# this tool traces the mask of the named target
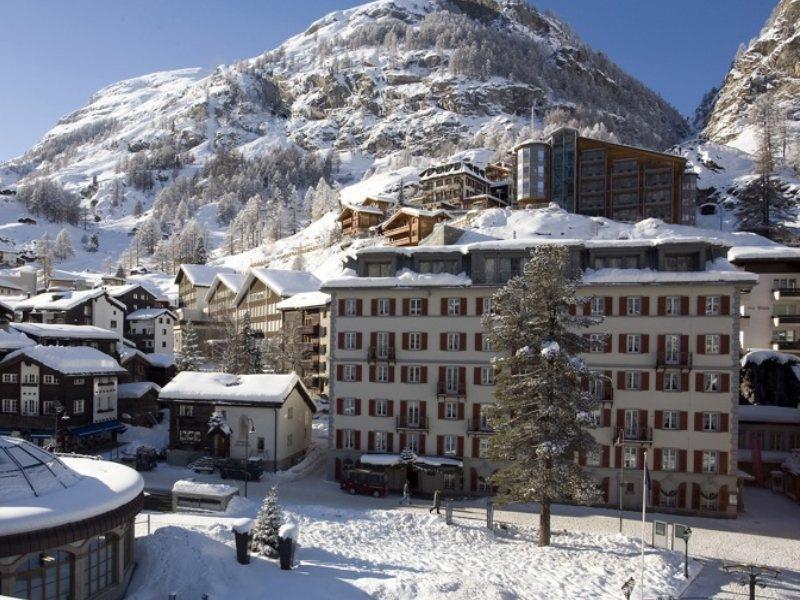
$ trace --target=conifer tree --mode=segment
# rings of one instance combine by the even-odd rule
[[[65,260],[75,254],[72,240],[69,233],[66,229],[61,229],[55,240],[53,251],[54,257],[61,261]]]
[[[251,536],[250,547],[252,551],[263,556],[274,557],[278,555],[278,533],[281,525],[282,517],[280,508],[277,499],[277,489],[274,485],[270,490],[265,498],[257,517],[256,522],[251,532]]]
[[[597,496],[597,484],[576,462],[576,455],[594,451],[596,445],[590,433],[591,413],[599,403],[584,389],[583,382],[596,377],[577,355],[585,349],[584,339],[576,330],[592,323],[592,319],[570,315],[578,299],[575,295],[579,279],[572,275],[568,247],[552,245],[535,248],[521,275],[513,278],[493,296],[493,314],[485,316],[483,322],[491,346],[498,355],[494,363],[498,370],[494,404],[489,411],[488,417],[496,433],[490,441],[490,456],[506,464],[492,478],[501,491],[500,502],[538,502],[540,506],[539,546],[550,544],[550,508],[552,503],[561,501],[590,502]]]
[[[178,371],[197,371],[203,359],[197,334],[192,322],[190,321],[182,328],[181,343],[181,349],[176,358],[176,367]]]

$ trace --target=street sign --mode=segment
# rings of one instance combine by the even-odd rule
[[[653,525],[652,540],[651,545],[654,547],[658,545],[666,548],[669,544],[668,530],[669,530],[667,522],[663,521],[654,520]]]

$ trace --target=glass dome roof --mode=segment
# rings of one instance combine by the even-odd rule
[[[65,465],[59,458],[29,442],[18,438],[0,436],[0,502],[5,502],[28,498],[38,497],[52,492],[69,488],[80,480],[81,476]]]

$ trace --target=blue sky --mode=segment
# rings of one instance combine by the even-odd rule
[[[19,154],[35,143],[59,118],[83,105],[93,92],[106,85],[125,78],[161,70],[195,66],[209,67],[256,55],[275,46],[330,11],[361,4],[358,0],[184,0],[110,0],[21,0],[3,3],[2,33],[0,37],[0,71],[4,85],[0,97],[0,161]],[[722,80],[739,45],[756,35],[775,4],[775,0],[535,0],[531,3],[541,9],[550,8],[565,20],[591,46],[606,53],[622,67],[651,87],[684,113],[690,116],[705,91]]]

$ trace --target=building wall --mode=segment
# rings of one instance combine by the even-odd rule
[[[216,288],[207,305],[209,319],[216,322],[224,322],[228,320],[234,320],[236,316],[234,302],[237,292],[230,289],[226,286],[220,283]]]
[[[738,400],[738,293],[732,285],[694,285],[687,302],[688,315],[659,316],[660,296],[686,296],[686,287],[665,285],[596,287],[583,290],[582,294],[610,297],[613,307],[603,323],[585,332],[611,332],[609,351],[586,354],[588,365],[600,371],[608,371],[614,399],[598,417],[600,426],[593,432],[599,444],[606,448],[593,472],[599,484],[608,490],[607,503],[616,505],[618,472],[622,460],[614,447],[617,427],[624,426],[624,409],[638,409],[643,427],[652,428],[653,449],[673,448],[685,451],[685,468],[677,472],[662,471],[652,450],[647,457],[654,478],[667,492],[684,482],[685,508],[691,510],[693,483],[701,486],[703,493],[718,493],[724,485],[729,493],[736,492],[736,407]],[[481,350],[480,298],[490,297],[496,288],[469,288],[408,290],[334,290],[332,309],[339,311],[345,298],[359,299],[363,314],[349,318],[337,311],[332,329],[331,382],[331,442],[334,459],[355,459],[369,448],[370,432],[384,431],[391,435],[390,453],[402,451],[401,437],[410,435],[400,422],[402,402],[423,401],[428,422],[422,454],[442,454],[442,436],[457,436],[456,456],[463,457],[464,469],[459,491],[475,491],[475,478],[489,476],[494,466],[479,457],[481,439],[487,435],[472,425],[481,406],[493,402],[493,385],[481,385],[476,369],[489,366],[492,353]],[[683,392],[657,391],[659,336],[668,334],[686,335],[686,351],[694,355]],[[374,332],[387,332],[395,354],[395,361],[368,360]],[[458,394],[439,395],[440,370],[448,366],[458,367],[464,390]],[[725,354],[712,355],[698,354],[698,336],[710,334],[729,336]],[[703,411],[726,415],[726,431],[712,432],[695,431],[694,422]],[[717,316],[698,315],[700,296],[725,295],[728,314]],[[634,296],[648,298],[649,310],[641,317],[620,316],[619,299]],[[656,413],[670,410],[686,412],[684,429],[672,431],[656,427]],[[635,355],[619,351],[619,334],[638,334],[648,337],[647,350]],[[702,451],[715,451],[724,471],[715,475],[695,473]],[[708,371],[725,377],[724,391],[707,394],[697,376]],[[403,316],[405,300],[420,296],[427,302],[427,316]],[[417,351],[405,350],[404,332],[426,333],[428,349]],[[466,306],[458,316],[442,316],[442,298],[459,297]],[[394,298],[392,316],[373,316],[374,299],[385,295]],[[644,389],[637,391],[620,389],[620,379],[628,371],[640,373]],[[391,416],[371,416],[370,402],[382,398],[393,401]],[[624,476],[635,488],[623,499],[626,504],[641,506],[641,491],[635,482],[642,479],[640,474]],[[360,442],[358,449],[345,449],[337,431],[346,429],[359,432]],[[446,333],[460,333],[461,351],[440,350],[440,342]],[[339,399],[360,399],[357,415],[340,414]],[[419,366],[428,372],[422,383],[408,383],[408,367]],[[442,418],[440,405],[444,399],[457,402],[455,419]],[[342,333],[355,333],[357,348],[345,349],[340,345]],[[380,363],[387,365],[389,383],[373,382]],[[353,365],[359,381],[344,381],[346,365]],[[634,442],[626,445],[637,447],[645,445]],[[733,505],[725,512],[735,514]]]
[[[265,337],[274,336],[281,330],[281,315],[275,305],[283,299],[259,279],[255,279],[247,292],[236,307],[238,319],[244,319],[245,313],[249,312],[251,324],[253,328],[263,333]]]

